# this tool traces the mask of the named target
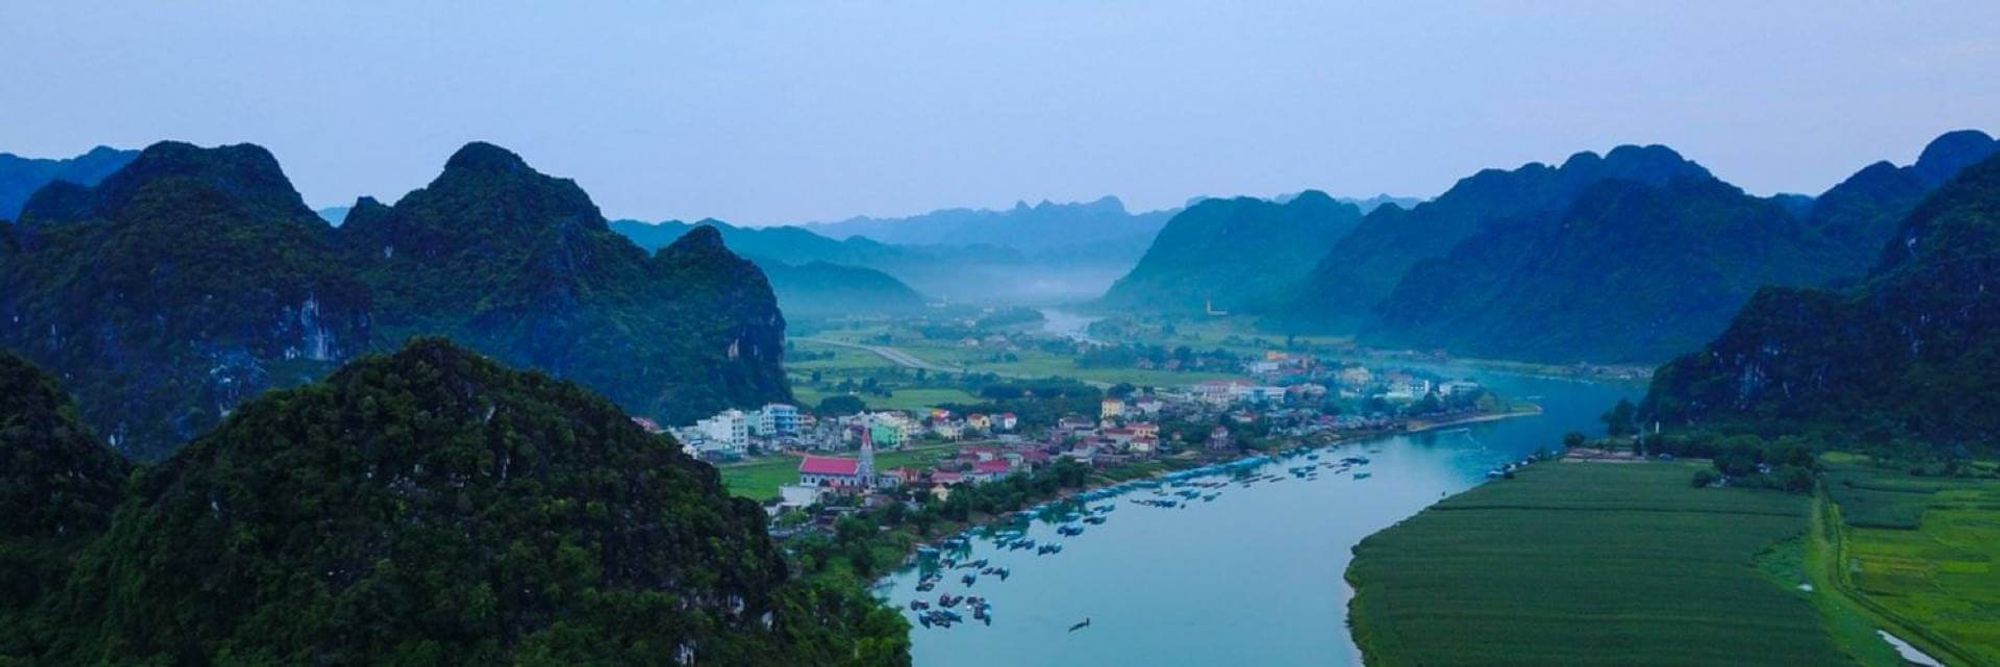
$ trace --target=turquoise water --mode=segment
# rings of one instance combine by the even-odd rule
[[[1060,541],[1064,550],[1051,556],[1006,549],[976,538],[963,561],[983,558],[1013,571],[1006,582],[985,574],[969,588],[958,581],[967,570],[950,571],[934,591],[919,594],[915,569],[896,574],[877,591],[911,616],[917,665],[1335,665],[1359,663],[1346,626],[1346,605],[1351,594],[1342,577],[1356,542],[1451,494],[1485,481],[1485,471],[1544,447],[1555,448],[1567,431],[1602,432],[1597,417],[1620,397],[1637,397],[1639,387],[1491,375],[1480,379],[1508,396],[1531,397],[1546,409],[1543,415],[1340,446],[1319,452],[1323,463],[1358,454],[1372,460],[1353,471],[1373,473],[1366,480],[1322,469],[1316,481],[1293,478],[1285,468],[1312,463],[1300,455],[1264,465],[1260,471],[1281,475],[1284,481],[1220,487],[1220,497],[1173,510],[1142,506],[1129,501],[1158,497],[1146,489],[1092,505],[1116,504],[1103,525],[1086,525],[1083,535],[1058,536],[1055,524],[1035,520],[1026,534],[1039,542]],[[993,604],[993,624],[968,623],[945,629],[919,627],[907,606],[912,597],[932,602],[943,592],[984,596]],[[1067,628],[1087,618],[1092,625],[1073,632]],[[955,610],[972,617],[962,604]]]

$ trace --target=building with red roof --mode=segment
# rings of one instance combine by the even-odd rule
[[[826,457],[807,455],[800,463],[798,470],[800,477],[800,485],[811,486],[860,487],[865,485],[860,460],[840,457]]]

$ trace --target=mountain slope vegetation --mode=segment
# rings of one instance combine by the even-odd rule
[[[1375,346],[1447,350],[1457,354],[1553,363],[1658,362],[1694,348],[1721,331],[1736,311],[1764,284],[1819,284],[1838,276],[1837,252],[1831,243],[1779,206],[1710,177],[1681,177],[1657,186],[1614,178],[1589,187],[1565,211],[1494,222],[1457,245],[1448,255],[1415,263],[1377,310],[1359,340]]]
[[[1113,308],[1159,309],[1178,312],[1198,312],[1210,305],[1217,309],[1238,309],[1269,304],[1306,273],[1322,255],[1361,221],[1360,209],[1353,204],[1338,202],[1320,191],[1306,191],[1284,203],[1255,198],[1205,199],[1171,218],[1137,265],[1107,291],[1100,303]]]
[[[364,197],[337,230],[307,208],[268,151],[248,145],[206,149],[169,142],[155,145],[94,187],[56,181],[34,194],[18,223],[0,230],[0,343],[57,374],[78,397],[83,417],[117,449],[140,460],[158,460],[193,436],[211,429],[243,401],[266,390],[309,382],[362,352],[393,348],[410,335],[445,334],[509,362],[576,379],[601,390],[635,413],[684,420],[732,404],[753,404],[789,396],[780,366],[784,321],[757,267],[729,253],[713,234],[697,234],[652,257],[611,231],[586,195],[571,182],[541,175],[505,149],[477,143],[458,151],[435,182],[389,207]]]
[[[923,297],[898,278],[868,265],[905,266],[910,251],[860,238],[837,242],[799,227],[742,228],[711,220],[690,224],[673,221],[655,223],[621,220],[610,222],[611,228],[644,248],[665,247],[701,226],[715,229],[731,249],[756,263],[769,279],[782,311],[793,317],[818,317],[851,314],[907,313],[923,305]]]
[[[1535,162],[1511,171],[1488,169],[1461,180],[1444,194],[1407,210],[1394,206],[1380,207],[1367,216],[1352,233],[1340,238],[1297,285],[1287,306],[1269,315],[1272,325],[1288,330],[1346,332],[1358,331],[1411,267],[1423,260],[1445,256],[1460,243],[1496,222],[1546,215],[1566,209],[1590,187],[1614,179],[1659,186],[1677,177],[1709,177],[1707,170],[1663,146],[1620,146],[1602,156],[1589,152],[1577,153],[1556,168]]]
[[[1698,352],[1678,358],[1658,371],[1641,411],[1648,418],[1679,426],[1743,423],[1762,430],[1791,431],[1829,424],[1849,440],[1883,441],[1903,437],[1991,453],[2000,446],[2000,336],[2000,302],[1991,287],[2000,273],[2000,157],[1989,157],[1931,194],[1907,217],[1867,278],[1851,289],[1767,288],[1758,293],[1723,333]]]
[[[761,509],[726,494],[714,469],[687,457],[671,439],[646,433],[611,402],[573,383],[507,368],[442,339],[418,339],[393,356],[364,358],[311,385],[266,394],[242,405],[226,423],[156,466],[141,469],[105,532],[82,549],[58,591],[45,591],[13,655],[37,664],[893,664],[907,661],[906,625],[859,590],[793,579],[766,534]]]

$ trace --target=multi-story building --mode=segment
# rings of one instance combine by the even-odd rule
[[[799,435],[801,426],[801,415],[798,407],[780,403],[772,403],[764,406],[757,414],[756,434],[765,437],[781,437]]]
[[[695,428],[703,435],[704,444],[700,446],[704,452],[715,451],[738,455],[747,454],[749,442],[749,419],[747,414],[739,410],[729,409],[710,417],[698,421]]]

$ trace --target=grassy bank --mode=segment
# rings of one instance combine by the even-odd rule
[[[1759,555],[1806,532],[1809,499],[1772,491],[1692,488],[1689,481],[1697,465],[1662,463],[1608,464],[1551,463],[1529,467],[1515,479],[1488,484],[1445,501],[1360,543],[1347,576],[1358,592],[1350,610],[1356,640],[1372,665],[1445,664],[1850,664],[1811,602],[1758,569]]]

